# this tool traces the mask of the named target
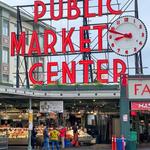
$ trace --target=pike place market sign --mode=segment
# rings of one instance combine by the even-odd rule
[[[90,47],[86,47],[84,46],[91,43],[91,38],[87,39],[84,35],[85,31],[93,30],[97,32],[98,40],[98,50],[100,53],[103,49],[103,32],[105,29],[108,33],[108,42],[110,47],[113,51],[119,55],[126,56],[130,56],[135,54],[139,52],[144,46],[147,40],[147,31],[144,23],[140,20],[132,16],[124,16],[116,20],[110,27],[107,24],[103,24],[91,26],[79,26],[79,33],[77,37],[79,40],[79,49],[80,53],[91,53],[92,51]],[[77,19],[82,15],[79,7],[77,4],[77,0],[68,0],[66,4],[67,8],[66,12],[63,11],[63,0],[59,0],[59,5],[58,3],[59,10],[57,16],[54,12],[54,0],[50,0],[49,8],[46,7],[46,4],[42,1],[34,1],[34,24],[38,23],[39,19],[45,16],[48,8],[49,10],[49,16],[50,20],[60,20],[63,18],[63,14],[67,13],[67,20],[73,20]],[[26,50],[26,33],[21,31],[18,40],[15,32],[11,32],[11,55],[12,57],[16,55],[23,56],[27,55],[30,56],[35,56],[35,54],[40,57],[42,55],[42,51],[39,43],[38,34],[36,30],[34,30],[31,35],[31,39],[28,50]],[[78,62],[72,61],[70,67],[66,61],[62,62],[62,82],[64,85],[67,81],[67,75],[72,85],[77,82],[76,64],[78,63],[83,67],[84,77],[83,82],[88,84],[88,69],[90,64],[94,64],[94,60],[81,60]],[[110,14],[117,15],[122,15],[124,11],[120,10],[114,10],[111,4],[111,0],[106,0],[105,3],[101,0],[97,0],[97,13],[90,12],[89,5],[89,0],[84,0],[84,18],[90,18],[98,16],[101,17],[103,14],[103,6],[105,6]],[[44,54],[47,55],[51,54],[56,56],[57,52],[55,48],[58,38],[56,32],[52,29],[46,29],[43,34],[44,36]],[[61,34],[62,35],[61,42],[61,52],[65,54],[67,53],[67,47],[69,47],[70,53],[77,53],[73,44],[74,39],[72,37],[76,29],[75,27],[71,27],[69,31],[65,28],[62,27]],[[111,62],[113,65],[113,81],[114,83],[118,82],[121,74],[125,74],[127,69],[126,64],[122,59],[115,59]],[[109,63],[108,59],[100,59],[96,61],[97,68],[97,80],[101,83],[109,83],[109,78],[104,79],[102,75],[108,75],[109,70],[102,68],[102,65],[106,65]],[[47,62],[47,69],[46,74],[47,84],[54,84],[57,82],[52,78],[58,76],[58,72],[53,70],[53,68],[58,66],[58,61],[52,62]],[[44,67],[43,63],[38,62],[32,65],[29,69],[29,78],[32,84],[37,84],[41,85],[45,83],[41,80],[38,80],[34,78],[33,72],[38,68]],[[49,36],[53,38],[50,42]]]

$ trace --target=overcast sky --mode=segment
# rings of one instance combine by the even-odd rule
[[[148,13],[149,13],[150,0],[139,0],[139,15],[140,19],[144,22],[147,27],[148,31],[148,37],[149,37],[150,37],[150,17]],[[148,40],[146,45],[142,51],[143,53],[143,63],[144,65],[142,66],[149,67],[149,69],[146,69],[145,72],[146,74],[150,74],[150,38],[149,38],[148,39]],[[13,6],[20,5],[26,5],[33,4],[34,2],[34,0],[1,0],[1,1]],[[46,3],[50,2],[47,0],[46,0],[42,0]],[[121,0],[123,1],[125,0]]]

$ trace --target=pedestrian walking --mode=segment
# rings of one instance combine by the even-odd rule
[[[36,145],[36,136],[37,134],[35,126],[34,125],[31,135],[31,145],[33,150],[34,150],[34,149]]]
[[[42,150],[50,150],[49,139],[48,126],[46,126],[43,133],[44,139]]]
[[[55,125],[50,133],[51,140],[52,144],[52,150],[54,150],[55,145],[56,147],[57,148],[55,149],[60,150],[59,145],[59,140],[60,132],[56,129]]]
[[[62,146],[62,148],[65,148],[65,143],[66,131],[67,131],[66,127],[62,126],[60,130],[60,134]]]
[[[73,138],[72,145],[76,147],[79,147],[78,134],[78,129],[77,124],[76,122],[72,128],[73,132],[73,136],[75,136]]]

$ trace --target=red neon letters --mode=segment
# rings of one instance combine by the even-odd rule
[[[63,84],[67,83],[67,75],[70,82],[72,84],[76,83],[76,75],[77,77],[76,68],[76,62],[74,61],[71,62],[71,66],[70,69],[68,65],[66,62],[62,62],[62,82]],[[125,64],[122,60],[118,59],[114,59],[113,63],[113,67],[117,67],[117,68],[113,70],[113,79],[115,83],[119,81],[118,80],[120,77],[119,73],[124,74],[126,73],[126,68]],[[57,80],[58,74],[58,72],[56,71],[51,71],[55,68],[52,67],[58,67],[58,62],[48,62],[47,65],[47,84],[55,84]],[[108,78],[103,79],[102,76],[105,75],[108,77],[108,70],[106,69],[104,70],[102,66],[102,64],[108,64],[108,60],[106,59],[102,60],[98,60],[97,63],[97,81],[99,81],[101,83],[108,83]],[[88,75],[89,69],[88,69],[90,64],[92,64],[95,62],[92,60],[83,60],[79,61],[79,64],[83,66],[84,79],[83,80],[84,83],[88,83],[89,82],[88,80],[89,76]],[[35,84],[43,84],[43,81],[38,81],[33,77],[34,75],[34,71],[40,67],[42,67],[42,64],[40,63],[35,63],[31,68],[29,72],[29,76],[32,83]],[[118,71],[120,67],[118,69],[118,66],[121,66],[121,71]],[[55,80],[52,80],[53,77],[55,77]]]
[[[149,94],[150,96],[150,86],[147,84],[134,84],[134,95],[142,95],[143,96],[145,94]]]
[[[19,54],[23,56],[26,54],[29,56],[33,55],[31,54],[37,54],[39,57],[41,54],[41,48],[39,44],[38,34],[37,31],[33,31],[31,38],[31,40],[28,51],[25,51],[25,47],[26,43],[25,36],[26,36],[24,32],[23,32],[18,40],[17,41],[16,35],[13,31],[11,34],[11,55],[14,56],[17,52],[18,56]],[[87,52],[91,52],[91,49],[89,48],[85,48],[84,44],[90,44],[91,42],[91,40],[89,39],[85,39],[84,34],[85,31],[88,30],[96,30],[98,33],[98,49],[100,52],[103,48],[102,34],[103,30],[107,28],[107,26],[105,25],[100,25],[98,26],[84,26],[80,27],[79,36],[78,38],[80,38],[80,46],[79,44],[80,49],[79,49],[81,53]],[[57,53],[55,49],[55,46],[57,42],[57,37],[56,33],[52,30],[45,30],[44,33],[44,54],[47,55],[50,53],[55,54]],[[75,28],[73,26],[68,32],[68,34],[65,28],[62,29],[62,39],[61,37],[62,43],[61,41],[62,45],[61,51],[65,54],[66,52],[66,47],[69,46],[71,53],[75,53],[75,48],[74,48],[72,36],[74,33]],[[48,38],[50,35],[52,38],[52,40],[50,42]],[[15,49],[16,47],[16,51],[15,53]]]
[[[70,20],[77,19],[82,15],[86,18],[94,17],[103,15],[103,4],[106,5],[108,12],[112,14],[120,14],[123,12],[120,10],[114,10],[111,4],[111,0],[106,0],[105,4],[103,0],[92,0],[94,1],[85,0],[83,6],[84,13],[78,5],[77,0],[70,0],[66,1],[65,7],[67,7],[67,11],[63,12],[64,6],[63,0],[60,0],[57,2],[58,10],[57,14],[55,11],[55,6],[56,2],[53,0],[49,0],[51,5],[47,5],[43,2],[38,0],[34,2],[34,22],[36,23],[46,15],[47,15],[47,10],[50,10],[48,16],[50,19],[58,21],[65,17]],[[31,36],[31,40],[29,44],[29,48],[30,49],[26,50],[26,36],[25,32],[21,32],[18,38],[16,37],[16,33],[12,32],[11,35],[11,56],[18,55],[24,56],[26,55],[30,56],[35,55],[41,56],[42,52],[46,55],[51,54],[56,56],[58,52],[55,48],[57,43],[58,36],[54,30],[50,29],[44,31],[44,50],[45,51],[41,50],[40,42],[38,38],[38,34],[37,31],[33,31]],[[79,47],[78,52],[83,53],[89,53],[93,50],[89,47],[84,46],[86,45],[90,45],[92,39],[85,37],[85,32],[89,32],[91,30],[96,30],[98,37],[98,51],[103,51],[103,31],[108,29],[106,24],[102,25],[88,26],[81,26],[79,29],[79,34],[77,38],[79,39]],[[73,42],[73,35],[76,29],[73,27],[68,31],[64,28],[62,28],[61,35],[61,47],[59,50],[65,55],[67,51],[67,47],[69,47],[70,52],[75,54],[76,52]],[[71,84],[76,83],[76,78],[77,74],[76,69],[76,62],[72,61],[70,67],[66,62],[62,62],[62,83],[67,83],[68,78]],[[112,64],[113,70],[113,82],[117,82],[121,74],[126,74],[126,64],[122,60],[118,59],[114,59]],[[108,83],[108,69],[103,69],[102,65],[108,65],[108,59],[97,60],[97,80],[101,83]],[[54,71],[54,67],[58,67],[58,62],[47,62],[47,75],[46,73],[47,84],[55,84],[57,80],[58,76],[58,71]],[[31,66],[29,70],[29,75],[30,81],[34,84],[40,84],[40,85],[44,84],[44,81],[41,81],[36,78],[36,71],[37,71],[45,66],[43,63],[39,63],[39,62]],[[92,60],[80,60],[78,65],[82,65],[84,77],[83,82],[88,84],[89,80],[88,73],[89,75],[89,65],[93,65],[95,62]],[[96,2],[98,6],[97,12],[93,12],[89,7],[91,4]],[[143,91],[147,91],[146,87]],[[51,37],[51,40],[48,38]]]
[[[40,18],[41,19],[46,13],[47,9],[51,9],[50,10],[49,18],[53,20],[59,20],[63,18],[61,17],[66,17],[66,16],[63,15],[66,13],[63,13],[63,0],[59,0],[59,3],[57,4],[59,8],[58,14],[59,15],[55,16],[54,11],[55,4],[54,0],[50,0],[50,8],[46,8],[46,6],[44,2],[40,1],[35,1],[34,4],[34,20],[36,24]],[[70,20],[76,19],[81,16],[81,12],[78,5],[77,4],[77,0],[68,0],[67,7],[67,17]],[[99,12],[95,13],[90,12],[89,7],[90,0],[85,0],[84,3],[84,16],[85,18],[94,17],[97,15],[101,17],[103,12],[102,5],[106,5],[104,4],[103,4],[102,0],[93,0],[92,4],[93,3],[96,1],[98,4],[98,11]],[[106,0],[106,4],[108,11],[112,14],[120,14],[123,12],[120,10],[114,10],[111,5],[111,1],[113,0]],[[39,11],[39,7],[43,8],[42,9],[42,11]]]

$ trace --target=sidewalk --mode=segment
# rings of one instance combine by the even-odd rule
[[[72,148],[65,148],[65,150],[111,150],[111,145],[105,145],[101,144],[101,145],[86,146],[82,146],[77,148],[70,147]],[[9,150],[27,150],[27,147],[19,146],[13,146],[9,147]],[[139,148],[137,149],[139,150],[150,150],[150,147],[144,147],[146,146]],[[38,150],[42,150],[40,149],[35,149]]]

